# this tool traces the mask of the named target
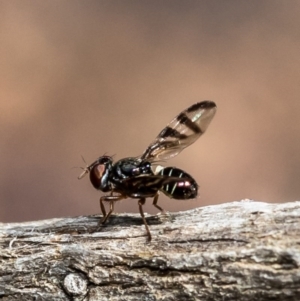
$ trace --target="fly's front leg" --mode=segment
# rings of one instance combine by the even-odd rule
[[[107,197],[101,197],[100,200],[100,205],[103,216],[101,220],[99,221],[98,226],[100,226],[100,225],[105,223],[108,219],[109,217],[112,213],[114,209],[114,201],[116,200],[110,200],[105,198]],[[108,213],[106,215],[105,207],[103,203],[103,201],[109,201],[110,203],[110,209]]]
[[[152,237],[151,238],[151,234],[147,223],[145,218],[142,206],[145,204],[146,199],[144,198],[143,198],[138,201],[138,202],[140,214],[142,218],[143,222],[145,226],[148,237],[148,241],[150,242]]]
[[[105,216],[106,218],[107,213],[106,215],[106,210],[104,205],[103,202],[103,197],[100,197],[99,204],[100,202],[100,208],[104,219]]]
[[[113,196],[111,192],[111,195],[107,196],[102,196],[100,199],[100,205],[101,211],[103,215],[102,219],[100,220],[98,224],[98,228],[107,221],[110,216],[114,210],[114,202],[117,201],[121,200],[125,198],[123,195]],[[104,201],[106,202],[110,202],[110,209],[108,213],[106,213],[105,207],[103,203]]]

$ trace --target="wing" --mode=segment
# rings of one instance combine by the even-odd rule
[[[192,105],[177,116],[161,131],[154,141],[150,144],[141,157],[141,159],[146,160],[151,162],[155,160],[166,160],[179,154],[182,150],[196,141],[206,130],[215,114],[217,108],[215,103],[211,101],[204,101]]]
[[[173,185],[177,184],[182,186],[187,185],[186,183],[190,184],[190,178],[186,177],[187,178],[172,177],[161,175],[144,175],[146,176],[141,176],[129,178],[121,182],[127,195],[134,198],[141,197],[153,197],[158,191],[162,189],[164,185],[170,184]]]

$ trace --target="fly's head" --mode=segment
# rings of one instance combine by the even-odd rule
[[[82,179],[85,175],[89,173],[90,180],[92,184],[95,188],[104,192],[110,191],[112,189],[111,184],[109,180],[109,176],[112,166],[113,162],[112,157],[108,156],[100,156],[96,161],[82,169],[83,169],[83,172],[79,175],[78,179]]]

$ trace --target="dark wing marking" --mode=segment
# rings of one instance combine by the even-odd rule
[[[179,154],[182,150],[196,141],[206,130],[215,114],[217,108],[215,103],[211,101],[204,101],[192,105],[177,116],[161,131],[154,141],[150,144],[141,157],[141,159],[150,161],[159,160],[166,160]]]

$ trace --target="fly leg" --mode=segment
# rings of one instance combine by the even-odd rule
[[[159,214],[159,218],[162,222],[163,220],[167,220],[171,221],[171,218],[169,214],[167,214],[167,213],[163,208],[158,205],[157,204],[159,196],[159,192],[158,191],[154,197],[153,202],[153,206],[154,206],[158,209],[160,210],[161,214],[160,216]]]
[[[157,193],[154,197],[153,202],[153,206],[154,206],[161,211],[162,214],[165,214],[166,213],[163,208],[162,208],[158,205],[157,204],[159,196],[159,192],[157,192]]]
[[[143,222],[145,226],[148,237],[148,242],[150,242],[152,237],[151,238],[151,234],[147,223],[145,218],[142,206],[144,205],[146,200],[145,198],[141,198],[138,202],[140,214],[142,218]]]
[[[103,215],[102,219],[99,221],[97,229],[108,220],[108,219],[113,212],[114,210],[114,202],[117,201],[121,200],[125,198],[123,195],[113,196],[111,192],[111,195],[106,196],[102,196],[100,199],[100,205],[101,211]],[[103,203],[104,201],[106,202],[110,202],[110,209],[108,213],[106,213],[106,211],[105,207]]]

